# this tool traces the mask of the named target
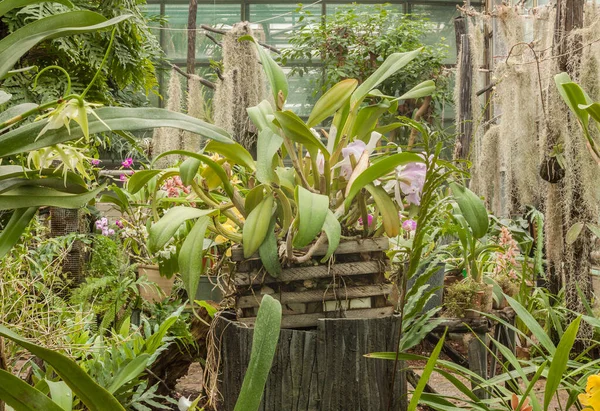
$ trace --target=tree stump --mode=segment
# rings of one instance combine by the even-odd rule
[[[365,358],[364,355],[372,352],[395,351],[395,347],[399,324],[398,317],[362,319],[319,319],[316,330],[307,331],[282,329],[277,349],[260,407],[262,411],[326,411],[335,410],[376,411],[387,410],[392,391],[393,393],[391,410],[405,410],[407,405],[407,391],[404,364],[399,362],[393,390],[391,386],[394,361]],[[253,329],[218,315],[216,322],[215,342],[220,351],[219,388],[222,399],[218,409],[225,411],[233,410],[238,397],[249,361],[252,345]]]

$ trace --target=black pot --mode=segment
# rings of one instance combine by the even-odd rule
[[[547,157],[542,163],[540,167],[540,175],[542,179],[550,183],[555,184],[557,183],[565,177],[565,170],[561,166],[558,161],[556,157]]]

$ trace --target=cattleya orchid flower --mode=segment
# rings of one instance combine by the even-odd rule
[[[372,224],[374,219],[373,215],[369,214],[368,213],[367,218],[368,226],[370,227]],[[362,225],[363,225],[363,221],[361,216],[358,220],[358,222]]]
[[[402,229],[409,232],[415,231],[417,227],[417,223],[416,221],[411,219],[406,219],[402,224]]]
[[[382,136],[380,133],[372,132],[368,144],[361,140],[357,140],[347,145],[346,147],[342,148],[342,154],[343,160],[336,164],[333,169],[341,167],[340,174],[344,179],[348,180],[352,173],[353,169],[350,155],[357,161],[360,159],[364,152],[366,152],[370,155],[375,149]]]

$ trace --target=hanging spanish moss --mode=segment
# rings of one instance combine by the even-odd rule
[[[471,52],[475,55],[484,55],[479,42],[473,40],[473,36],[479,36],[484,19],[495,18],[493,80],[495,84],[492,94],[492,118],[496,119],[485,132],[474,133],[472,187],[479,194],[485,196],[488,204],[496,214],[508,217],[524,214],[527,206],[532,206],[545,213],[546,255],[554,274],[563,280],[568,307],[577,312],[585,312],[576,284],[587,297],[592,296],[589,255],[592,250],[592,243],[585,232],[574,244],[565,242],[565,233],[576,222],[596,222],[600,203],[600,169],[589,153],[580,127],[572,118],[557,91],[553,76],[559,73],[559,60],[564,57],[555,55],[554,42],[556,11],[554,5],[532,8],[498,6],[492,16],[474,14],[471,23]],[[595,101],[600,98],[598,80],[600,73],[600,22],[597,5],[586,5],[584,28],[572,31],[567,38],[568,64],[574,81],[579,82]],[[475,97],[472,103],[475,122],[478,117],[477,109],[486,106],[483,97]],[[472,70],[476,74],[483,66],[474,58]],[[592,330],[582,325],[581,337],[588,337]]]
[[[237,41],[243,35],[254,35],[248,22],[234,24],[232,29],[225,34],[223,40],[223,79],[217,83],[213,104],[214,120],[215,124],[229,132],[237,142],[254,154],[256,149],[256,130],[249,118],[246,109],[256,105],[266,98],[266,89],[263,70],[258,59],[254,44],[248,41]]]
[[[187,107],[187,114],[193,117],[206,121],[207,118],[205,106],[206,104],[204,92],[199,77],[193,75],[188,78]],[[201,137],[197,134],[186,131],[181,134],[180,148],[183,150],[196,152],[200,149]]]
[[[153,146],[152,155],[155,157],[162,153],[180,148],[182,133],[179,129],[171,128],[159,128],[154,130],[153,141]],[[172,70],[168,85],[166,105],[166,109],[175,112],[181,112],[182,106],[182,96],[180,76],[175,70]],[[160,159],[156,162],[156,167],[164,168],[174,164],[178,161],[178,156],[167,156]]]

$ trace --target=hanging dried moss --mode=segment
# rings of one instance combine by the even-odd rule
[[[256,150],[256,130],[249,118],[246,109],[256,105],[266,98],[266,89],[263,71],[258,59],[254,44],[247,41],[237,41],[243,35],[254,35],[248,22],[236,23],[223,39],[223,65],[224,69],[223,80],[218,82],[213,101],[214,123],[229,132],[233,138],[252,153]]]
[[[171,128],[160,128],[154,130],[153,139],[153,146],[152,155],[155,157],[162,153],[180,148],[182,133],[179,129]],[[179,74],[174,70],[172,70],[168,85],[166,105],[165,108],[170,111],[181,112],[182,106],[182,87]],[[178,156],[166,156],[157,161],[156,166],[162,168],[167,167],[178,161]]]
[[[193,75],[188,79],[187,106],[187,114],[193,117],[203,120],[207,120],[206,110],[205,107],[206,103],[202,85],[199,77]],[[179,145],[182,150],[197,152],[200,149],[201,137],[197,134],[185,131],[181,135],[181,140]]]

